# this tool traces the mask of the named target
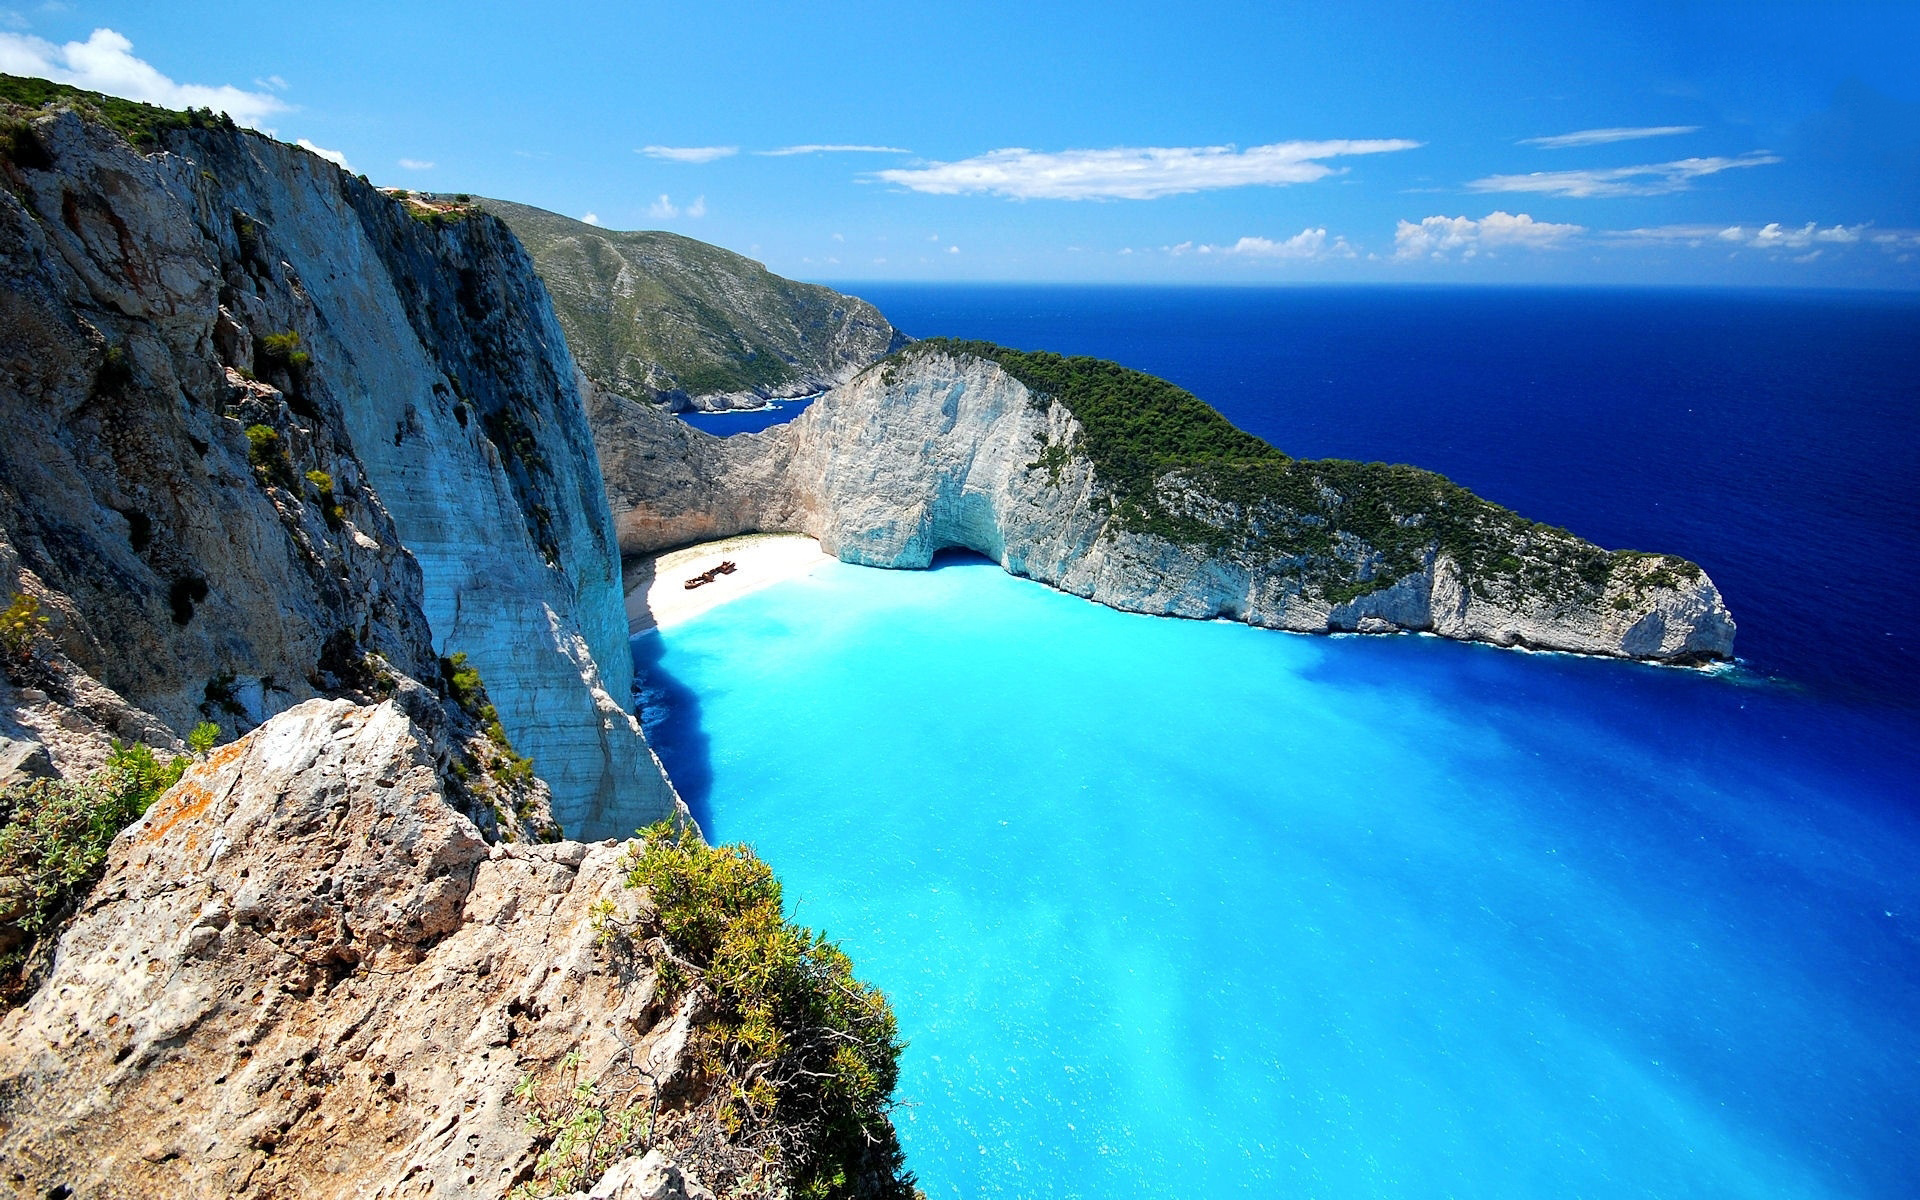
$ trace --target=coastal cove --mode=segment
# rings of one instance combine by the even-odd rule
[[[1810,687],[1839,702],[1920,710],[1920,593],[1889,582],[1920,577],[1920,527],[1911,495],[1920,457],[1920,301],[1906,293],[1516,288],[1283,288],[867,285],[857,288],[910,334],[990,339],[1008,346],[1111,358],[1186,387],[1241,427],[1295,456],[1412,463],[1444,474],[1488,499],[1610,547],[1675,552],[1699,562],[1719,585],[1740,628],[1735,653],[1753,672]]]
[[[1904,489],[1920,468],[1913,422],[1920,308],[1904,297],[1801,294],[892,286],[861,289],[906,330],[1110,357],[1173,379],[1288,453],[1415,462],[1606,545],[1687,554],[1723,582],[1740,630],[1737,667],[1705,672],[1450,644],[1434,637],[1314,637],[1113,612],[949,553],[928,573],[829,565],[633,639],[655,746],[709,836],[753,843],[787,882],[790,911],[836,937],[895,1002],[904,1036],[901,1137],[930,1195],[1275,1194],[1898,1196],[1920,1165],[1909,1145],[1920,1051],[1920,765],[1910,601],[1883,580],[1920,569],[1920,539]]]
[[[1896,724],[1837,711],[1797,693],[1694,672],[1464,646],[1422,637],[1328,639],[1122,614],[1015,579],[978,560],[945,558],[927,573],[828,565],[634,641],[651,680],[671,682],[655,745],[710,837],[751,841],[787,882],[790,910],[835,937],[895,1003],[904,1036],[902,1142],[931,1195],[1318,1194],[1897,1195],[1919,1167],[1901,1115],[1916,1110],[1920,837],[1912,816],[1920,761]]]

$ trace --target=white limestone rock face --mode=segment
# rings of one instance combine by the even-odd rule
[[[627,708],[632,686],[615,537],[573,365],[533,267],[504,225],[483,214],[432,223],[313,155],[253,134],[202,130],[170,135],[171,152],[142,157],[109,131],[61,114],[34,122],[51,166],[5,165],[12,188],[0,190],[5,289],[0,290],[0,406],[28,435],[0,451],[0,519],[24,566],[75,602],[76,621],[62,643],[84,668],[179,732],[219,704],[223,726],[246,728],[313,694],[337,694],[339,670],[373,652],[414,678],[433,678],[435,656],[464,652],[482,674],[505,731],[552,787],[555,814],[571,833],[625,832],[676,809],[677,800]],[[269,427],[284,464],[249,443],[247,429]]]
[[[514,1086],[528,1075],[548,1079],[568,1052],[579,1053],[585,1079],[652,1058],[669,1075],[686,1047],[678,1009],[662,1001],[649,971],[622,977],[598,947],[593,905],[623,896],[620,845],[487,846],[474,826],[445,802],[433,739],[397,705],[312,699],[199,764],[114,843],[106,873],[63,938],[54,974],[26,1005],[0,1017],[0,1188],[25,1195],[307,1197],[502,1195],[531,1169],[536,1148]],[[656,1160],[650,1175],[682,1181],[678,1168]]]
[[[596,418],[623,553],[634,554],[706,537],[762,530],[801,530],[845,561],[884,567],[925,567],[938,550],[957,546],[985,554],[1010,571],[1126,611],[1204,619],[1224,618],[1298,632],[1430,631],[1449,638],[1669,662],[1730,658],[1734,625],[1712,581],[1688,563],[1674,569],[1656,555],[1619,561],[1602,587],[1576,596],[1547,597],[1497,577],[1473,580],[1435,543],[1416,572],[1379,578],[1383,556],[1348,534],[1338,538],[1333,565],[1373,586],[1364,595],[1329,599],[1311,564],[1274,553],[1240,531],[1242,514],[1178,471],[1160,477],[1157,492],[1169,505],[1222,532],[1215,547],[1192,546],[1128,528],[1113,516],[1105,489],[1080,446],[1082,429],[1063,404],[1040,398],[992,361],[925,348],[865,372],[820,400],[794,422],[756,435],[712,439],[646,407],[605,400]]]

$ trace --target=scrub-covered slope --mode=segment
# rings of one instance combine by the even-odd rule
[[[719,533],[781,528],[810,532],[843,560],[885,566],[922,567],[942,547],[970,547],[1021,574],[1129,611],[1214,618],[1307,632],[1423,630],[1458,639],[1686,663],[1730,657],[1734,626],[1714,586],[1697,565],[1672,556],[1601,549],[1565,531],[1531,522],[1429,472],[1406,466],[1298,460],[1237,429],[1198,399],[1164,381],[1103,361],[936,340],[910,346],[821,400],[792,424],[752,436],[717,440],[624,408],[620,424],[598,417],[609,462],[624,454],[629,469],[608,475],[623,553]],[[616,428],[622,441],[650,448],[646,460],[611,442]]]
[[[508,222],[533,257],[582,371],[596,384],[625,395],[706,409],[758,406],[768,398],[811,394],[837,384],[906,341],[870,304],[823,287],[783,279],[741,255],[671,233],[611,231],[525,205],[487,199],[479,205]]]

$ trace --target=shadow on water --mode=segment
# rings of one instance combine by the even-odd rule
[[[703,832],[711,830],[711,796],[713,775],[709,739],[701,720],[701,704],[698,695],[662,666],[667,647],[657,628],[629,637],[629,647],[635,678],[637,707],[648,741],[665,766],[671,780]],[[624,592],[644,607],[656,574],[656,564],[651,557],[625,560],[622,565]],[[647,611],[649,625],[654,615]]]
[[[649,741],[667,769],[670,778],[703,832],[711,830],[711,798],[713,778],[710,738],[701,720],[701,702],[698,694],[672,675],[662,664],[668,649],[659,630],[650,630],[628,639],[635,673],[641,692],[642,718]]]

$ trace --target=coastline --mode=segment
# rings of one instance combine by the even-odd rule
[[[835,559],[820,549],[817,539],[799,533],[766,533],[735,536],[626,560],[622,568],[629,636],[680,624],[731,601],[789,579],[798,578]],[[737,569],[695,589],[686,589],[684,581],[718,566],[722,561],[732,561]]]

